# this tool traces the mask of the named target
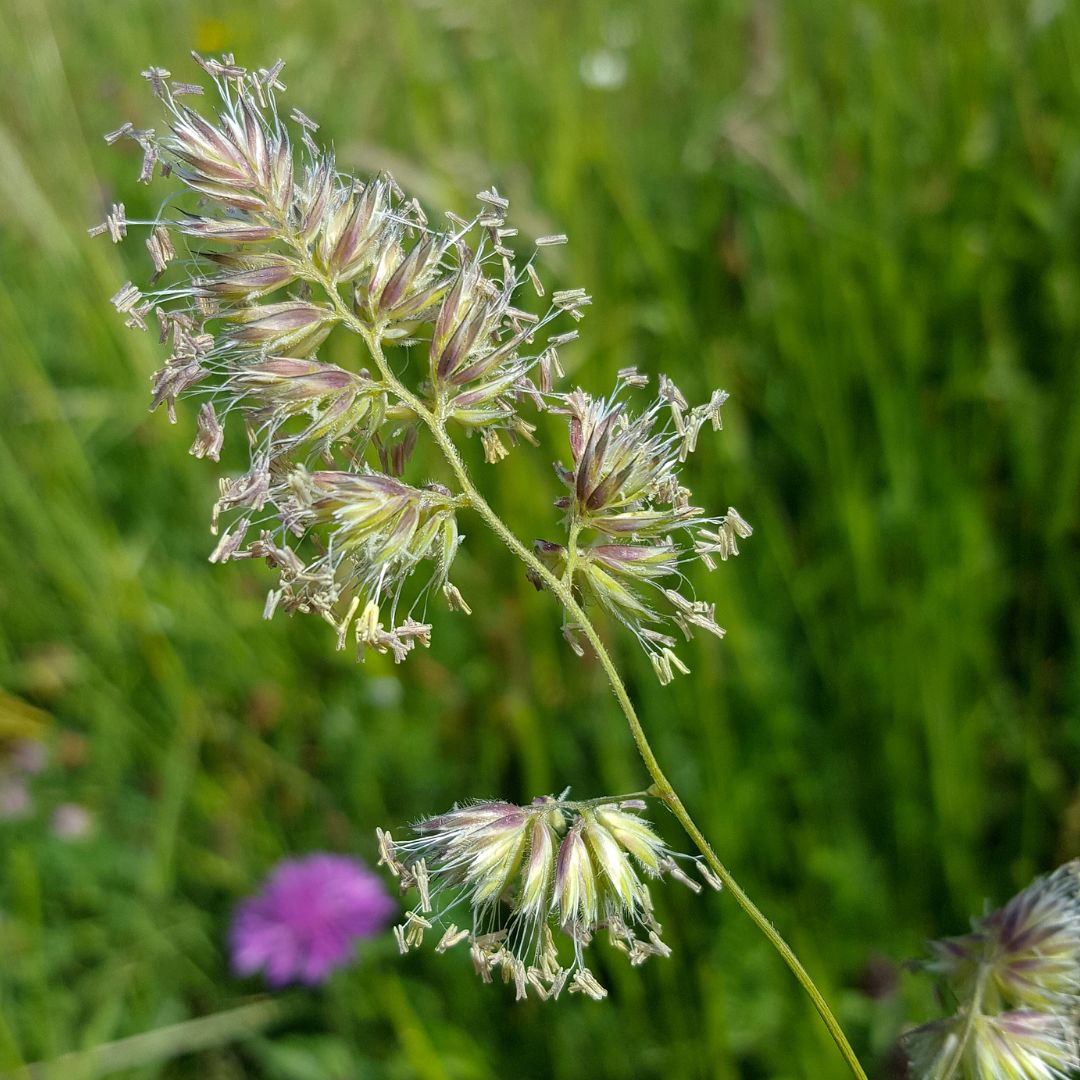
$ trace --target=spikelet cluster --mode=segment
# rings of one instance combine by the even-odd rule
[[[1080,861],[1076,859],[1030,885],[1001,908],[975,921],[970,934],[933,942],[924,969],[939,976],[958,1004],[955,1015],[917,1028],[904,1039],[915,1077],[933,1079],[950,1075],[975,1080],[1053,1080],[1073,1076],[1080,1065]]]
[[[477,975],[489,983],[497,972],[514,987],[519,1000],[531,990],[542,999],[557,998],[564,988],[600,1000],[607,992],[584,962],[584,951],[599,929],[635,965],[670,952],[654,914],[647,882],[669,876],[700,892],[701,884],[681,869],[675,858],[687,859],[709,885],[719,889],[720,883],[700,859],[674,855],[640,813],[646,805],[639,799],[592,800],[585,804],[544,796],[525,806],[501,802],[476,802],[419,823],[412,839],[396,843],[386,831],[378,830],[381,861],[399,878],[403,891],[416,890],[418,902],[395,932],[402,953],[420,945],[428,932],[438,933],[437,953],[467,940]],[[468,908],[466,919],[454,912]],[[450,916],[467,923],[461,929]]]
[[[716,517],[693,505],[678,473],[706,423],[719,430],[723,391],[693,409],[673,382],[661,377],[656,400],[635,414],[626,399],[649,380],[626,368],[609,398],[559,390],[561,348],[573,341],[591,297],[582,289],[546,290],[536,269],[538,257],[565,235],[540,236],[519,258],[518,230],[507,224],[508,201],[493,188],[477,194],[478,210],[468,219],[447,210],[443,224],[433,224],[388,174],[362,180],[339,171],[333,153],[315,143],[316,123],[297,109],[281,114],[282,64],[249,72],[228,55],[219,60],[194,56],[210,86],[176,81],[161,67],[143,72],[165,115],[161,131],[125,124],[106,136],[108,143],[133,143],[141,152],[140,181],[171,176],[174,189],[158,219],[135,223],[119,202],[91,232],[122,242],[132,227],[141,227],[152,271],[150,288],[126,283],[112,299],[128,326],[144,331],[155,321],[169,357],[154,379],[153,401],[174,419],[179,396],[200,398],[193,455],[219,461],[227,426],[242,429],[251,460],[247,472],[222,479],[211,527],[218,539],[210,560],[261,558],[279,575],[264,611],[314,612],[335,627],[339,648],[349,642],[401,658],[428,639],[427,597],[439,591],[453,610],[470,610],[448,575],[459,543],[458,501],[428,476],[408,476],[413,451],[426,427],[480,437],[487,463],[499,462],[519,440],[536,441],[528,411],[551,410],[567,418],[570,460],[556,468],[568,493],[558,500],[568,530],[565,543],[537,541],[537,553],[583,600],[607,612],[634,632],[663,683],[687,667],[675,652],[676,634],[722,633],[712,606],[685,594],[681,563],[696,556],[710,566],[735,554],[751,528],[733,508]],[[330,339],[354,334],[356,363],[327,359]],[[580,652],[575,625],[567,624],[566,639]]]
[[[161,175],[180,185],[157,220],[134,223],[118,203],[92,232],[120,241],[140,225],[152,269],[152,288],[124,284],[112,301],[129,326],[144,331],[155,320],[169,357],[154,379],[153,401],[175,419],[175,402],[186,393],[201,398],[193,455],[218,461],[228,426],[241,429],[251,456],[247,473],[223,479],[211,526],[219,538],[210,559],[262,558],[279,576],[265,611],[313,612],[335,626],[340,647],[350,639],[400,659],[429,635],[422,616],[429,591],[441,591],[452,609],[469,610],[448,576],[459,542],[456,499],[428,477],[404,478],[419,434],[418,406],[450,429],[480,436],[488,461],[498,461],[515,441],[533,436],[522,407],[542,404],[558,362],[555,350],[577,332],[549,333],[551,321],[578,319],[589,298],[578,289],[535,304],[545,293],[534,265],[538,252],[566,237],[540,237],[520,266],[506,199],[493,189],[481,193],[471,219],[448,213],[444,225],[434,226],[388,174],[362,181],[339,171],[333,153],[315,144],[316,123],[295,109],[285,118],[278,105],[283,64],[250,72],[227,57],[217,60],[195,57],[210,85],[177,82],[160,67],[144,72],[164,112],[163,130],[139,130],[128,122],[105,137],[109,143],[133,142],[142,151],[141,182]],[[401,384],[363,362],[341,366],[324,358],[329,337],[343,333],[357,336],[354,354],[395,346]],[[516,305],[522,290],[532,294],[535,312]],[[406,594],[405,583],[418,575],[420,583]]]
[[[703,425],[721,430],[721,409],[728,395],[717,389],[706,403],[692,408],[671,379],[661,376],[658,395],[644,411],[634,415],[626,401],[629,392],[647,385],[648,380],[633,369],[622,370],[615,392],[607,399],[594,398],[579,389],[559,397],[558,409],[567,419],[571,462],[555,468],[568,493],[555,502],[564,513],[569,537],[564,543],[537,541],[537,555],[588,602],[596,604],[630,629],[648,654],[661,684],[670,683],[675,672],[689,672],[675,652],[677,629],[689,641],[697,629],[722,637],[724,633],[715,618],[715,605],[683,595],[681,564],[696,556],[709,568],[739,553],[738,541],[751,536],[751,527],[733,507],[718,518],[691,504],[691,493],[680,481],[680,467],[695,448]],[[575,626],[567,624],[563,631],[577,652]]]

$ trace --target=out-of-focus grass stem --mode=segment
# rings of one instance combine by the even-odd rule
[[[282,999],[256,1001],[236,1008],[153,1030],[127,1038],[99,1045],[86,1050],[66,1054],[52,1061],[37,1063],[27,1066],[26,1073],[33,1080],[48,1080],[53,1077],[80,1077],[103,1076],[123,1070],[169,1060],[179,1055],[217,1047],[260,1032],[279,1020],[288,1011]]]

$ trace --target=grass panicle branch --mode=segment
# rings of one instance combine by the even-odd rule
[[[681,471],[706,425],[720,431],[723,390],[694,406],[667,376],[640,412],[631,405],[649,379],[625,368],[608,398],[560,388],[560,352],[572,343],[592,298],[582,289],[545,290],[536,268],[543,253],[566,236],[540,236],[524,255],[506,198],[493,188],[479,192],[472,217],[446,212],[447,226],[436,227],[388,173],[364,182],[339,170],[333,153],[315,143],[315,121],[294,110],[286,120],[278,109],[281,64],[251,72],[228,57],[197,60],[214,87],[210,114],[194,108],[204,89],[154,67],[144,73],[165,111],[167,135],[125,124],[106,139],[134,141],[142,153],[140,181],[171,174],[191,193],[191,210],[138,223],[117,203],[94,232],[118,242],[141,226],[154,273],[148,292],[127,282],[112,299],[128,326],[145,332],[153,319],[172,351],[154,383],[154,403],[170,410],[184,394],[201,398],[193,455],[218,461],[227,431],[241,421],[251,456],[246,474],[222,479],[211,525],[218,538],[211,560],[259,559],[279,575],[264,612],[313,613],[334,627],[338,646],[391,654],[398,663],[431,639],[425,610],[432,594],[466,615],[470,606],[449,577],[461,540],[457,516],[472,510],[523,563],[534,585],[551,593],[564,612],[564,636],[577,653],[591,647],[610,684],[652,782],[649,791],[674,814],[700,854],[693,859],[707,883],[725,886],[783,958],[815,1006],[855,1077],[865,1076],[836,1018],[791,949],[721,863],[664,773],[594,619],[599,610],[632,632],[662,684],[689,670],[678,654],[676,632],[689,640],[698,629],[722,637],[713,606],[685,593],[684,563],[697,559],[709,569],[737,554],[752,528],[733,507],[718,515],[694,505]],[[542,798],[528,808],[494,803],[453,811],[416,841],[417,856],[400,859],[388,834],[382,834],[384,859],[422,899],[397,935],[403,949],[418,943],[432,922],[431,896],[446,880],[473,908],[472,950],[477,970],[486,979],[497,966],[523,995],[557,996],[564,984],[598,999],[605,994],[580,955],[593,931],[604,925],[633,961],[665,954],[644,878],[691,880],[626,797],[586,805]],[[531,412],[551,412],[565,420],[570,460],[557,464],[564,540],[525,545],[484,498],[462,460],[458,439],[478,436],[488,465],[496,465],[516,444],[537,442]],[[343,330],[364,340],[369,366],[340,367],[321,358],[326,341]],[[416,473],[413,450],[428,438],[448,464],[457,492]],[[516,924],[493,929],[485,923],[501,895],[517,887]],[[574,943],[575,962],[563,968],[548,928],[549,912]]]

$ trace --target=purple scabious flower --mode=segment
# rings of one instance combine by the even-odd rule
[[[229,936],[232,966],[237,975],[246,976],[262,971],[270,986],[279,987],[294,981],[315,986],[325,981],[333,970],[350,962],[357,939],[376,935],[398,910],[378,877],[357,859],[332,854],[318,853],[279,863],[259,892],[240,904],[235,912]]]

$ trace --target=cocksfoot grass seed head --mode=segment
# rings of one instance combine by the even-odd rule
[[[179,82],[158,66],[142,72],[165,115],[163,127],[140,129],[127,122],[106,136],[108,144],[135,144],[141,153],[140,182],[169,178],[175,189],[154,221],[133,221],[119,202],[91,232],[118,242],[142,228],[152,270],[149,289],[126,282],[111,300],[129,327],[145,331],[154,319],[170,353],[153,381],[153,407],[164,405],[173,421],[181,396],[199,397],[193,456],[219,461],[231,430],[242,427],[250,455],[247,472],[222,479],[211,522],[217,542],[210,559],[260,558],[281,575],[263,610],[318,614],[336,629],[339,648],[350,639],[399,659],[428,638],[427,601],[433,587],[453,611],[471,610],[446,574],[459,537],[452,508],[440,505],[429,475],[409,475],[414,450],[428,428],[446,437],[478,435],[486,462],[497,463],[520,441],[536,442],[527,407],[566,415],[571,461],[558,467],[568,534],[565,543],[538,543],[540,559],[572,584],[578,598],[605,611],[633,631],[663,684],[688,669],[675,647],[700,629],[721,637],[713,606],[687,593],[682,564],[697,557],[710,568],[736,554],[752,529],[734,508],[718,516],[694,505],[679,473],[706,424],[720,431],[724,390],[695,406],[663,375],[653,401],[634,413],[627,396],[649,384],[634,368],[623,368],[610,398],[559,390],[560,350],[574,341],[591,297],[581,288],[545,290],[536,265],[547,248],[567,242],[563,234],[540,237],[521,259],[507,199],[493,188],[480,192],[471,218],[448,211],[438,228],[389,174],[363,179],[341,172],[333,152],[315,143],[318,123],[297,109],[281,113],[282,63],[250,72],[229,56],[195,59],[210,86]],[[321,350],[341,335],[353,335],[363,361],[330,363]],[[410,585],[411,575],[427,562],[434,572]],[[563,632],[576,650],[575,627],[568,622]]]
[[[982,995],[987,1009],[1010,1008],[1045,1010],[1080,1005],[1080,860],[1075,860],[1036,880],[1002,907],[975,921],[971,934],[929,943],[933,958],[925,964],[926,969],[942,976],[959,999],[969,997],[980,977],[987,981]]]
[[[941,977],[958,1004],[954,1016],[919,1027],[904,1038],[915,1076],[930,1078],[954,1076],[983,1080],[1072,1077],[1080,1066],[1078,1051],[1078,1021],[1080,1017],[1080,860],[1074,860],[1034,882],[1000,908],[974,921],[970,934],[929,943],[932,956],[921,967]]]
[[[593,800],[584,803],[543,796],[526,807],[498,801],[474,803],[418,823],[412,839],[396,844],[387,832],[378,831],[382,861],[400,880],[403,890],[417,890],[419,901],[395,932],[402,952],[419,945],[427,932],[440,927],[439,952],[468,939],[475,969],[484,981],[491,981],[496,971],[515,986],[518,999],[533,989],[541,998],[558,997],[564,988],[598,999],[607,994],[585,963],[584,953],[596,931],[606,930],[610,940],[635,966],[655,955],[670,955],[653,912],[648,882],[670,875],[698,892],[702,886],[678,865],[677,858],[699,866],[699,860],[672,853],[641,814],[641,800]],[[463,931],[448,916],[462,906],[471,909]],[[702,879],[718,888],[719,882],[703,868]],[[567,942],[566,957],[557,936]]]
[[[434,566],[427,586],[450,588],[447,576],[459,543],[455,514],[456,503],[447,490],[435,484],[419,490],[391,477],[374,472],[310,471],[298,466],[270,493],[288,529],[297,534],[324,532],[324,553],[305,566],[285,559],[279,566],[282,582],[273,599],[292,608],[310,607],[334,623],[333,608],[342,587],[353,591],[353,601],[337,630],[344,636],[353,624],[358,644],[399,654],[399,647],[380,638],[379,604],[388,597],[393,623],[402,587],[421,561],[429,561]],[[403,656],[416,638],[415,632],[399,641]],[[362,615],[352,623],[361,602],[365,604]],[[406,620],[400,629],[418,626]]]
[[[962,1015],[927,1024],[908,1033],[904,1042],[913,1076],[933,1080],[948,1076],[963,1080],[1069,1080],[1080,1065],[1075,1024],[1065,1017],[1031,1010],[1016,1010],[993,1015],[978,1014],[970,1019]]]
[[[585,600],[599,606],[630,629],[649,656],[661,683],[670,683],[675,672],[689,671],[674,651],[677,641],[669,630],[677,630],[688,641],[698,629],[723,637],[712,605],[683,595],[682,564],[697,556],[710,569],[738,553],[738,540],[751,536],[751,526],[731,507],[724,516],[713,517],[691,503],[691,492],[681,483],[680,470],[706,422],[721,428],[720,410],[728,395],[717,389],[707,403],[692,408],[672,381],[662,376],[659,393],[641,414],[631,413],[625,395],[648,384],[633,368],[622,371],[614,395],[598,400],[579,389],[559,397],[556,409],[567,417],[571,462],[555,468],[569,493],[555,503],[564,511],[569,534],[566,544],[537,541],[536,552],[549,568],[570,579]]]
[[[250,72],[228,55],[216,60],[195,56],[209,87],[175,81],[162,67],[144,71],[165,122],[152,130],[125,123],[105,137],[108,144],[132,144],[141,151],[140,183],[168,178],[175,188],[154,221],[132,221],[120,202],[92,232],[118,242],[142,228],[151,266],[149,289],[127,282],[111,300],[128,326],[145,331],[155,318],[169,357],[154,379],[152,400],[175,420],[178,397],[200,397],[193,455],[218,461],[231,429],[241,428],[251,455],[247,473],[223,479],[211,529],[219,538],[210,559],[260,558],[281,574],[264,611],[314,612],[335,627],[340,647],[350,638],[400,659],[429,636],[423,608],[433,585],[452,609],[468,613],[470,607],[446,575],[459,539],[451,502],[425,475],[403,482],[422,428],[418,408],[458,433],[479,435],[487,461],[500,461],[520,439],[533,441],[534,425],[522,413],[526,406],[544,408],[559,367],[556,350],[577,335],[564,326],[579,319],[591,299],[580,289],[558,290],[539,308],[533,301],[546,295],[535,265],[543,250],[566,237],[541,237],[520,263],[515,229],[507,224],[509,202],[493,188],[478,193],[476,213],[467,218],[448,211],[444,227],[436,227],[388,174],[364,180],[341,172],[331,151],[316,144],[317,123],[298,110],[279,110],[282,64]],[[339,365],[319,355],[332,335],[352,334],[365,363]],[[410,589],[407,579],[425,562],[434,572]],[[391,364],[383,350],[414,345]]]

